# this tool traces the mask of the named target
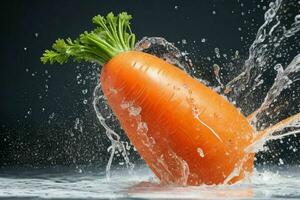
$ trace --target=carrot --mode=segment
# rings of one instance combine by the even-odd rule
[[[130,28],[130,22],[131,16],[126,13],[122,13],[116,16],[111,13],[105,18],[101,16],[94,17],[93,22],[98,26],[95,30],[81,34],[79,38],[74,41],[70,39],[65,40],[60,39],[55,42],[52,50],[46,50],[41,59],[43,63],[53,63],[57,62],[62,64],[72,58],[76,61],[96,62],[103,66],[100,77],[103,93],[108,98],[108,103],[117,117],[129,138],[149,167],[162,182],[168,184],[194,185],[205,184],[222,184],[226,179],[228,183],[233,183],[243,178],[246,172],[251,172],[253,167],[253,154],[245,155],[244,149],[251,144],[253,137],[253,130],[245,117],[232,105],[224,98],[215,92],[176,67],[150,54],[134,51],[135,37]],[[237,167],[241,167],[240,172],[231,178],[232,171]]]

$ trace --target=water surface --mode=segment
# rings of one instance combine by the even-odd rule
[[[134,171],[120,170],[113,171],[110,180],[107,180],[103,169],[99,170],[86,171],[79,169],[61,167],[42,169],[26,169],[22,168],[16,169],[0,169],[0,198],[37,199],[129,199],[225,199],[268,199],[272,198],[279,199],[296,199],[300,198],[300,167],[285,167],[280,169],[277,167],[268,167],[268,170],[259,169],[255,171],[254,175],[245,182],[230,186],[189,186],[185,187],[173,186],[165,186],[159,185],[147,167],[136,167]]]

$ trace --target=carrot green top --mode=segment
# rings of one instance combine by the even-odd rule
[[[56,62],[62,64],[67,62],[71,57],[75,61],[82,61],[97,62],[102,65],[109,61],[113,57],[121,52],[128,51],[134,48],[135,42],[135,34],[133,34],[130,28],[130,20],[133,18],[125,12],[120,13],[116,16],[111,12],[105,17],[98,15],[93,17],[92,21],[97,27],[90,32],[86,31],[82,34],[75,40],[67,39],[57,39],[53,45],[51,50],[46,50],[41,58],[41,60],[44,64],[48,62],[52,64]]]

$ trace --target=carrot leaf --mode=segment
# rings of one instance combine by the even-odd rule
[[[62,64],[67,62],[71,59],[78,62],[84,61],[91,62],[97,62],[102,65],[109,61],[113,57],[122,52],[128,51],[133,49],[135,45],[135,34],[131,32],[130,25],[130,21],[133,17],[125,12],[123,12],[115,16],[112,12],[105,17],[98,15],[93,17],[92,21],[97,27],[93,30],[89,32],[85,32],[80,35],[77,39],[73,40],[69,38],[67,39],[57,39],[53,45],[51,50],[45,50],[41,58],[41,63],[48,63],[52,64],[57,63]]]

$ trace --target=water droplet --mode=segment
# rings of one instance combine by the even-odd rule
[[[132,106],[128,108],[129,114],[131,116],[136,116],[140,115],[142,108],[138,106],[136,107]]]
[[[212,14],[215,15],[216,13],[216,11],[212,11]]]
[[[22,48],[25,50],[23,51],[27,51],[27,47]]]
[[[88,90],[86,89],[82,90],[83,95],[84,94],[87,94]]]
[[[54,112],[50,114],[49,117],[51,119],[53,119],[55,117],[55,113]]]
[[[279,165],[283,165],[284,163],[282,159],[280,157],[279,159]]]
[[[203,158],[205,155],[203,150],[199,147],[197,149],[197,154],[198,152],[199,156]]]
[[[148,127],[146,123],[144,122],[139,122],[138,125],[137,129],[138,133],[144,133],[148,132]]]
[[[220,58],[220,55],[219,48],[215,48],[214,50],[215,50],[216,57],[219,58]]]
[[[35,34],[34,32],[35,37],[37,38],[39,35],[40,34],[36,32]]]
[[[80,119],[78,118],[76,118],[75,121],[74,129],[78,130],[76,129],[78,129],[78,125],[80,124]]]
[[[178,4],[177,6],[176,4],[174,7],[175,10],[178,10],[179,8]]]
[[[182,39],[182,44],[187,44],[187,43],[186,39]]]
[[[204,39],[203,37],[201,40],[202,43],[205,43],[206,41],[205,37]]]

